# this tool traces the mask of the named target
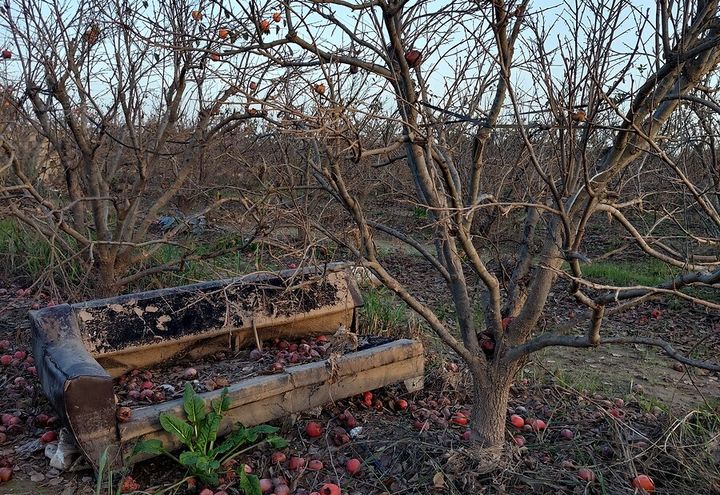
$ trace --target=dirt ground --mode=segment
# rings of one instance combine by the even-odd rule
[[[479,476],[477,460],[462,438],[467,427],[453,423],[452,418],[466,410],[469,402],[467,374],[432,337],[423,337],[428,351],[426,389],[411,395],[398,386],[372,392],[382,407],[366,407],[360,397],[328,405],[320,412],[285,419],[277,423],[290,445],[285,453],[323,461],[323,470],[293,472],[286,464],[272,465],[269,451],[256,451],[243,458],[261,477],[284,477],[295,494],[307,494],[326,482],[339,483],[346,494],[516,494],[533,493],[578,494],[585,493],[636,494],[629,481],[637,474],[651,474],[657,485],[656,493],[679,495],[720,493],[720,383],[718,374],[680,367],[656,350],[638,346],[575,350],[553,349],[536,354],[516,379],[508,413],[544,420],[548,427],[541,431],[521,431],[508,423],[504,471]],[[12,363],[2,367],[0,412],[20,418],[18,424],[4,426],[0,444],[0,465],[13,465],[14,480],[0,485],[0,494],[90,494],[96,486],[89,470],[62,473],[48,465],[41,436],[58,428],[34,374],[32,359],[15,353],[29,350],[28,309],[34,304],[47,304],[49,300],[19,292],[19,287],[7,285],[0,289],[0,339],[4,354],[14,355]],[[711,357],[720,351],[720,316],[704,310],[655,302],[635,308],[632,312],[609,320],[603,330],[609,334],[626,335],[641,331],[665,337],[682,350],[698,357]],[[440,284],[418,258],[398,252],[396,269],[434,308],[446,304]],[[165,458],[136,464],[131,475],[148,494],[182,478],[182,472]],[[345,410],[350,410],[364,430],[348,444],[337,446],[331,440],[332,429],[343,426],[337,417]],[[557,294],[546,315],[549,323],[569,318],[577,308],[563,294]],[[324,426],[325,435],[318,439],[308,439],[303,428],[312,419]],[[361,474],[350,477],[343,467],[349,458],[361,459]],[[591,469],[596,479],[589,484],[577,477],[580,468]],[[235,482],[224,488],[229,494],[240,493]],[[398,408],[400,398],[409,401],[408,410]],[[170,493],[194,493],[183,486]],[[570,430],[574,438],[566,440],[564,430]]]

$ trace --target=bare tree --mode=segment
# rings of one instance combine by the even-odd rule
[[[607,342],[655,345],[683,363],[718,370],[718,365],[683,356],[668,343],[650,336],[602,337],[603,319],[654,297],[670,296],[718,310],[718,304],[687,292],[687,287],[716,287],[719,279],[717,181],[689,169],[688,153],[715,154],[714,141],[701,144],[667,134],[691,119],[710,127],[717,124],[708,114],[687,117],[699,104],[713,109],[710,98],[720,51],[718,1],[652,3],[644,10],[624,0],[568,2],[546,13],[525,1],[419,2],[323,0],[287,2],[283,10],[283,29],[255,52],[276,64],[278,90],[274,102],[285,114],[275,123],[306,152],[302,166],[307,183],[318,184],[344,209],[356,228],[356,244],[321,219],[314,222],[321,235],[345,244],[467,364],[474,381],[473,433],[489,466],[494,465],[503,444],[506,408],[512,379],[530,354],[548,346],[593,347]],[[587,230],[606,217],[622,227],[628,240],[644,254],[674,268],[674,276],[658,286],[613,287],[591,282],[582,274],[587,258]],[[389,269],[375,242],[377,235],[391,236],[418,251],[445,282],[455,309],[455,327],[447,324]],[[387,178],[391,193],[385,199],[392,209],[423,208],[428,212],[428,222],[419,229],[396,227],[376,219],[366,192],[369,183]],[[550,292],[564,286],[588,311],[566,324],[555,326],[541,324]],[[499,232],[514,239],[515,251],[505,277],[495,268],[504,262],[495,241]],[[253,24],[270,15],[269,7],[231,13],[237,23]],[[675,232],[673,236],[658,234],[660,223]],[[645,225],[652,215],[661,215],[652,225]]]
[[[110,295],[148,275],[181,268],[185,262],[244,248],[264,227],[261,211],[243,189],[202,192],[195,178],[203,179],[198,169],[208,151],[224,146],[220,138],[260,115],[246,104],[249,98],[248,79],[258,67],[243,66],[243,70],[221,58],[223,39],[218,37],[218,14],[197,11],[184,0],[158,3],[90,0],[69,4],[54,0],[28,0],[3,7],[1,16],[4,27],[11,36],[15,50],[6,81],[14,113],[5,123],[0,143],[7,165],[0,200],[10,215],[26,224],[85,267],[98,294]],[[245,241],[210,253],[199,254],[183,242],[189,224],[181,221],[159,234],[152,232],[154,222],[183,196],[198,199],[188,210],[195,219],[224,204],[236,204],[238,230],[245,229]],[[166,245],[176,246],[181,254],[168,262],[148,265],[147,261]]]

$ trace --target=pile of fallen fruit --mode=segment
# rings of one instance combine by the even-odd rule
[[[135,369],[115,379],[114,389],[119,405],[133,408],[175,399],[182,397],[185,383],[190,382],[197,393],[211,391],[227,387],[231,383],[256,376],[283,372],[286,367],[323,360],[329,356],[332,343],[332,337],[322,335],[296,340],[276,339],[263,345],[262,349],[245,349],[234,352],[220,352],[201,359],[194,359],[191,366],[182,359],[148,369]]]

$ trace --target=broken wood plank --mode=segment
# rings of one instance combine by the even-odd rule
[[[286,372],[250,378],[230,385],[228,389],[232,409],[268,398],[277,398],[289,393],[298,388],[336,385],[326,385],[331,376],[326,360],[304,364],[287,368]],[[374,369],[381,369],[391,373],[387,378],[395,382],[418,376],[419,375],[398,376],[392,372],[392,367],[405,362],[416,362],[422,367],[424,363],[422,344],[414,340],[402,339],[341,356],[338,360],[336,379],[340,382],[347,379],[352,382],[357,376]],[[160,428],[159,416],[161,412],[182,416],[183,412],[182,398],[134,410],[132,420],[119,425],[120,436],[123,442],[152,432]],[[221,390],[199,394],[206,402],[216,399],[220,396]],[[385,385],[377,385],[372,388],[378,388]]]
[[[422,356],[417,356],[406,360],[368,369],[356,374],[347,374],[332,384],[322,383],[312,383],[299,387],[286,387],[289,376],[276,376],[280,386],[273,389],[276,393],[260,398],[245,397],[248,402],[238,403],[234,395],[230,393],[231,407],[222,421],[219,434],[224,435],[232,431],[234,425],[238,423],[248,426],[260,424],[288,415],[323,405],[327,403],[388,385],[394,382],[421,376],[425,370]],[[164,410],[159,405],[146,408],[141,416],[121,425],[120,432],[123,452],[130,453],[136,441],[153,439],[161,440],[165,448],[172,451],[182,446],[179,440],[166,432],[161,428],[158,417],[161,412],[180,415],[183,408],[175,406]],[[129,461],[133,463],[147,458],[147,456],[138,456]],[[207,394],[201,394],[202,398],[207,398]]]

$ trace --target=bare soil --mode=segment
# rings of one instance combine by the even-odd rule
[[[278,278],[264,281],[258,284],[233,284],[213,292],[197,291],[165,297],[159,296],[141,300],[131,300],[122,304],[115,303],[82,309],[80,316],[83,321],[83,336],[89,349],[95,352],[110,352],[134,346],[169,340],[185,335],[193,335],[224,326],[244,326],[243,316],[249,312],[258,312],[270,316],[285,316],[299,312],[306,312],[333,303],[337,300],[337,288],[321,279],[288,282]]]

